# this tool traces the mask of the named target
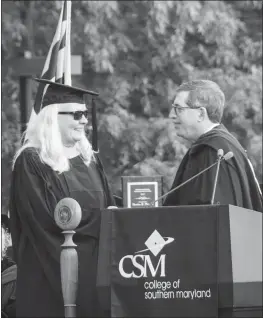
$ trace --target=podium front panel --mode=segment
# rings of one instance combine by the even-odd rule
[[[263,300],[262,285],[262,274],[263,270],[262,259],[262,243],[263,239],[262,234],[262,213],[230,205],[229,210],[230,229],[231,239],[232,269],[233,273],[233,307],[262,307]]]
[[[207,209],[205,206],[190,206],[177,209],[169,207],[159,209],[155,208],[110,210],[103,212],[105,221],[104,225],[111,226],[111,230],[103,240],[111,248],[110,265],[104,256],[100,256],[99,269],[99,286],[106,291],[108,285],[108,295],[104,292],[104,301],[110,302],[111,317],[218,317],[217,269],[218,259],[217,248],[218,234],[217,207]],[[110,268],[110,276],[106,275]]]

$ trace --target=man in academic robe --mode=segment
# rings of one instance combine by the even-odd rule
[[[173,183],[171,189],[175,188],[218,160],[218,150],[222,149],[224,153],[232,152],[233,156],[230,160],[221,160],[217,184],[214,199],[214,204],[230,204],[258,211],[262,211],[262,194],[251,163],[246,152],[238,141],[225,127],[221,122],[224,110],[225,98],[224,94],[216,83],[206,80],[195,80],[190,82],[184,83],[177,89],[175,99],[170,112],[169,117],[172,121],[176,130],[177,135],[191,141],[192,145],[184,157],[178,169]],[[216,172],[216,164],[215,166],[168,195],[164,202],[164,206],[190,205],[207,204],[211,203]]]

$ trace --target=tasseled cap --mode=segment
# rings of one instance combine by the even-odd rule
[[[45,84],[49,84],[45,94],[44,95],[42,102],[41,108],[43,108],[48,105],[52,104],[71,103],[78,103],[82,104],[85,103],[84,97],[86,94],[94,96],[100,95],[96,92],[91,91],[71,86],[59,83],[44,79],[35,78],[35,80],[41,83]]]

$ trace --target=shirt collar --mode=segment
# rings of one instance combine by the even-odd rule
[[[209,128],[205,130],[203,134],[205,134],[210,131],[217,126],[221,125],[219,124],[221,123],[215,123],[213,124],[209,127]]]

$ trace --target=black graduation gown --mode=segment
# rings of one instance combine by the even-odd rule
[[[214,203],[222,204],[230,204],[258,211],[262,211],[262,197],[247,158],[247,154],[235,137],[228,132],[224,125],[221,124],[204,134],[193,144],[184,157],[178,169],[171,190],[191,177],[215,162],[216,162],[218,149],[223,149],[224,153],[232,151],[235,156],[229,160],[221,162]],[[164,202],[164,206],[190,205],[201,204],[209,204],[212,198],[213,184],[215,179],[216,165],[215,166],[187,184],[176,190],[167,196]]]
[[[71,166],[70,171],[60,174],[56,173],[47,165],[41,162],[39,156],[33,148],[28,148],[23,151],[17,159],[12,176],[10,203],[10,219],[11,233],[14,251],[14,257],[18,266],[16,299],[17,317],[64,317],[64,311],[60,273],[60,259],[61,245],[64,241],[64,237],[54,220],[53,215],[56,204],[63,198],[70,197],[78,201],[82,210],[82,219],[74,234],[73,239],[77,246],[79,262],[79,282],[77,296],[77,317],[100,317],[108,314],[102,313],[98,301],[96,287],[96,281],[98,246],[100,226],[100,209],[114,204],[102,165],[96,155],[97,163],[93,162],[88,169],[79,156],[70,160]]]

